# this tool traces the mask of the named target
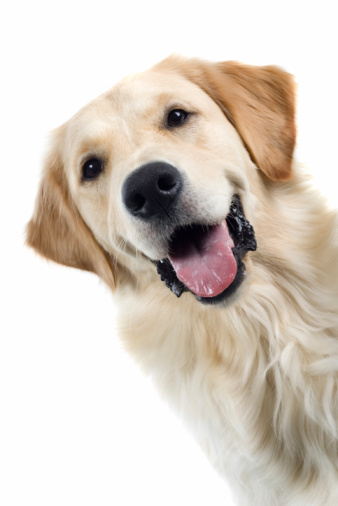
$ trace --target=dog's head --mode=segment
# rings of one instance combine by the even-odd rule
[[[142,276],[152,283],[157,270],[168,286],[178,296],[184,291],[191,291],[201,302],[216,302],[231,298],[243,280],[249,251],[257,247],[251,223],[253,189],[260,179],[280,182],[290,179],[295,138],[294,113],[294,89],[291,75],[275,67],[251,67],[232,62],[213,64],[171,57],[146,72],[129,77],[88,105],[55,132],[52,147],[47,158],[34,214],[28,226],[27,243],[46,257],[63,264],[95,272],[112,288],[123,279],[136,280]]]

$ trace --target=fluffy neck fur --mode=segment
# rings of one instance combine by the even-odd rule
[[[239,300],[229,308],[202,306],[188,293],[178,299],[156,278],[138,279],[137,289],[127,284],[117,289],[117,300],[121,306],[120,331],[132,353],[154,380],[160,390],[188,423],[212,462],[223,476],[230,478],[232,486],[237,482],[241,484],[239,501],[240,505],[338,505],[338,374],[337,284],[338,280],[337,257],[336,218],[303,177],[296,175],[290,184],[262,183],[258,192],[265,192],[265,199],[257,199],[254,224],[258,241],[258,251],[252,255],[252,268],[245,292]],[[270,205],[269,209],[262,209],[263,202]]]

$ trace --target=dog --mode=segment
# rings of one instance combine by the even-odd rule
[[[119,311],[119,332],[127,347],[172,406],[182,416],[218,472],[229,482],[238,505],[281,506],[336,506],[338,502],[338,254],[337,215],[294,159],[295,135],[295,87],[292,75],[275,66],[258,67],[232,62],[212,63],[173,55],[144,72],[129,76],[92,102],[54,132],[50,150],[47,154],[33,216],[27,227],[27,244],[45,257],[59,263],[95,273],[113,290]]]

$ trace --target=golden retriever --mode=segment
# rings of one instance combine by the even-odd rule
[[[172,56],[147,71],[128,77],[91,103],[54,132],[52,145],[46,161],[34,213],[27,230],[27,243],[44,256],[62,264],[94,272],[115,292],[119,313],[119,330],[129,349],[180,415],[184,418],[217,470],[229,481],[238,505],[263,506],[338,506],[338,259],[337,216],[293,160],[295,140],[295,95],[293,77],[275,66],[257,67],[232,62],[212,63]]]

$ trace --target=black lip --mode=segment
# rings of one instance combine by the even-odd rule
[[[234,195],[232,201],[228,215],[226,220],[230,235],[234,242],[233,254],[237,264],[237,273],[234,280],[229,287],[220,294],[214,297],[201,297],[194,294],[197,300],[204,304],[216,304],[224,301],[233,295],[242,282],[245,276],[245,265],[242,260],[248,251],[254,251],[258,248],[253,227],[245,217],[241,201],[239,195]],[[168,258],[156,262],[157,267],[157,271],[161,278],[169,289],[179,298],[183,293],[190,290],[178,278]]]
[[[226,219],[227,225],[229,229],[229,232],[235,244],[233,251],[239,254],[242,259],[248,251],[256,251],[257,247],[257,243],[253,227],[245,217],[241,201],[239,195],[234,195],[231,204],[229,213]]]

